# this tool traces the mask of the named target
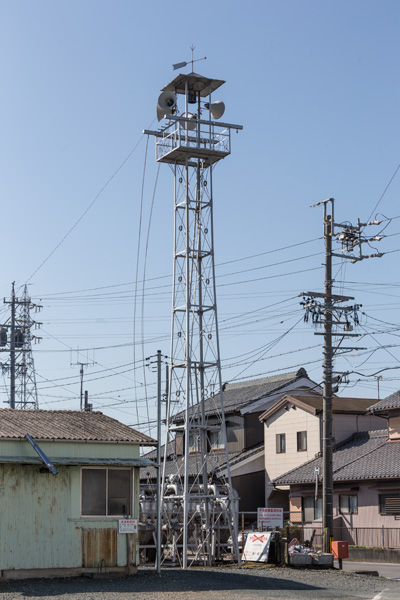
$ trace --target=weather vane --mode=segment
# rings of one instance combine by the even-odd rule
[[[181,62],[173,65],[173,70],[176,70],[182,68],[186,66],[190,63],[192,64],[192,73],[194,73],[193,65],[195,61],[196,62],[207,59],[207,57],[200,58],[198,59],[194,59],[194,51],[195,47],[193,44],[191,47],[192,57],[191,61],[186,62],[186,61]]]

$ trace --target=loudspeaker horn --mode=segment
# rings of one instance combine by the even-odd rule
[[[171,114],[174,112],[176,105],[176,94],[172,92],[166,91],[159,96],[157,104],[157,118],[159,122],[166,115]]]
[[[194,130],[196,127],[196,123],[194,120],[193,122],[189,121],[182,121],[181,123],[181,127],[188,130]],[[191,113],[184,113],[180,116],[193,120],[192,119],[196,120],[196,115]]]
[[[217,101],[211,104],[207,103],[205,104],[205,108],[210,110],[211,115],[214,119],[218,119],[222,117],[225,111],[225,105],[223,101]]]

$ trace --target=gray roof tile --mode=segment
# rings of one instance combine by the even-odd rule
[[[306,370],[302,368],[297,371],[282,374],[260,379],[233,383],[226,383],[223,387],[223,401],[225,414],[233,412],[274,392],[301,378],[308,378]],[[220,413],[220,397],[218,392],[214,397],[210,398],[205,401],[205,414],[210,415]],[[173,419],[177,422],[182,421],[184,412],[180,411]],[[195,406],[192,411],[196,409]]]
[[[333,481],[349,480],[378,479],[400,477],[400,442],[389,442],[387,436],[387,429],[375,431],[356,433],[346,442],[340,444],[333,453]],[[320,467],[320,479],[322,475],[322,457],[318,457],[282,475],[274,480],[274,484],[281,485],[307,483],[315,482],[315,467]]]
[[[400,408],[400,389],[384,399],[376,403],[369,407],[369,410],[375,412],[384,411],[392,409]]]
[[[0,409],[0,439],[23,439],[28,432],[36,441],[42,440],[116,442],[135,443],[144,446],[153,446],[157,443],[151,438],[110,417],[98,412],[62,411],[30,410]]]

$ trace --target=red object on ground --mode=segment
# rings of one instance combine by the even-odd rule
[[[332,552],[334,556],[334,558],[341,559],[348,558],[349,556],[348,543],[347,541],[333,541],[332,544]]]

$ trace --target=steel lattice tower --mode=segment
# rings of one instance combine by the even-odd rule
[[[21,298],[16,297],[13,284],[10,300],[3,299],[5,303],[10,305],[11,315],[8,321],[0,327],[0,341],[1,351],[9,353],[10,357],[8,361],[0,363],[3,370],[10,373],[10,393],[9,402],[10,408],[26,409],[31,408],[35,409],[39,408],[34,361],[32,351],[32,340],[38,341],[42,339],[32,334],[32,328],[38,328],[41,324],[31,318],[31,310],[41,308],[41,306],[32,303],[26,284]]]
[[[192,560],[211,564],[222,554],[224,542],[231,536],[234,552],[240,561],[238,554],[234,496],[231,483],[222,392],[221,369],[218,329],[214,251],[213,200],[213,169],[217,162],[230,154],[232,129],[241,130],[242,126],[216,122],[215,118],[221,117],[225,106],[219,102],[212,104],[211,94],[225,82],[207,78],[193,73],[186,75],[180,74],[162,90],[157,109],[159,120],[165,116],[169,121],[158,131],[144,131],[156,137],[156,161],[170,164],[174,177],[174,235],[171,355],[165,443],[167,449],[175,436],[182,441],[182,461],[176,461],[176,475],[166,477],[167,451],[164,459],[162,480],[163,526],[166,544],[184,569]],[[218,461],[213,448],[223,451],[228,473],[226,485],[216,485],[210,474],[218,467]],[[184,110],[178,114],[178,98],[184,101]]]

